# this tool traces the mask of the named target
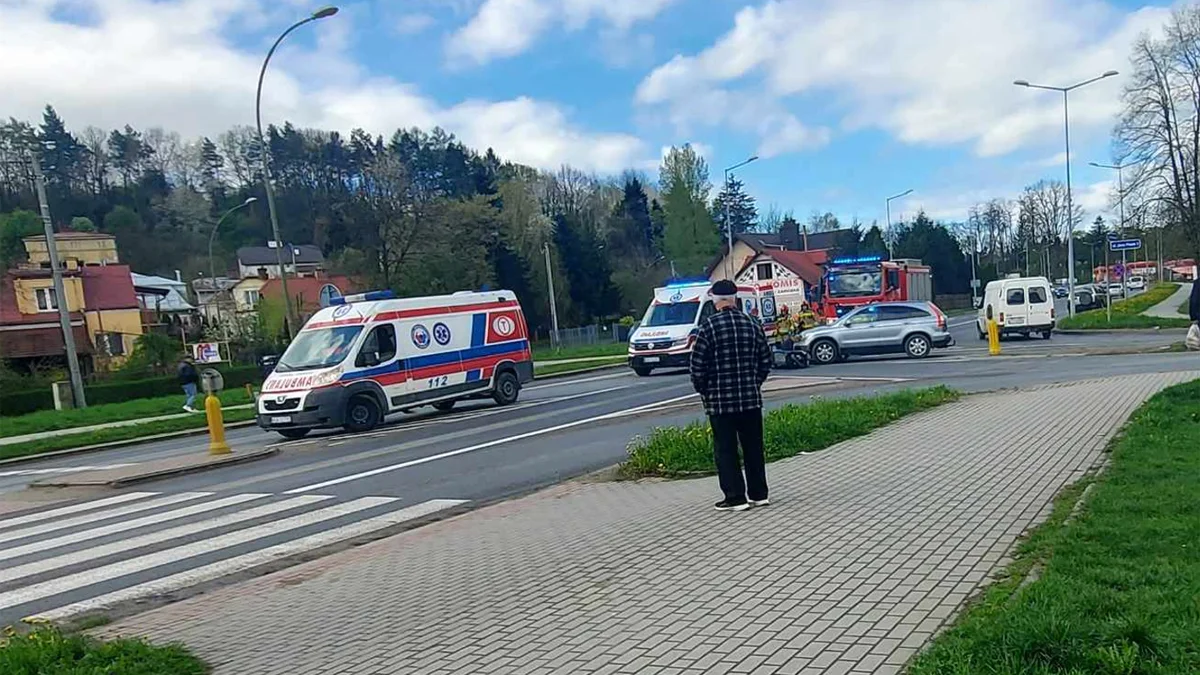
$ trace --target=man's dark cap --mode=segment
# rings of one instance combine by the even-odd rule
[[[714,296],[737,296],[737,286],[732,281],[726,280],[720,280],[713,284],[710,292]]]

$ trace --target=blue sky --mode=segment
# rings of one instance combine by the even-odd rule
[[[664,146],[692,142],[709,159],[715,184],[723,168],[757,152],[763,158],[737,173],[760,202],[805,217],[817,210],[882,222],[885,197],[912,188],[915,193],[892,204],[895,220],[923,207],[939,218],[962,218],[970,205],[993,197],[1011,197],[1037,178],[1063,178],[1061,97],[1013,86],[1012,79],[1066,85],[1113,69],[1128,72],[1129,47],[1139,33],[1161,27],[1170,6],[1124,0],[408,0],[358,0],[343,4],[339,15],[298,31],[276,58],[266,84],[264,118],[347,131],[357,125],[385,135],[398,126],[444,126],[476,147],[491,145],[503,156],[549,169],[567,163],[605,175],[627,167],[653,172]],[[0,0],[0,85],[6,93],[0,114],[33,119],[45,102],[52,102],[72,127],[161,126],[190,138],[253,122],[253,88],[261,55],[279,30],[314,7],[295,0]],[[1107,209],[1112,175],[1086,163],[1110,160],[1109,133],[1118,110],[1124,74],[1071,94],[1075,192],[1088,220]]]

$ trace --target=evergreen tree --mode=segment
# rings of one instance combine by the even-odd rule
[[[728,183],[713,201],[712,208],[712,214],[722,238],[726,238],[729,225],[726,221],[726,216],[732,225],[734,234],[738,234],[754,230],[758,216],[754,198],[745,192],[743,183],[735,178],[731,178]]]
[[[612,281],[612,273],[607,257],[602,253],[600,244],[594,234],[586,226],[565,214],[559,214],[554,217],[554,228],[555,242],[566,273],[570,296],[580,315],[579,320],[590,321],[614,316],[619,311],[619,294]]]
[[[663,242],[666,256],[672,261],[681,275],[697,274],[703,271],[721,249],[721,239],[708,207],[710,187],[707,163],[686,143],[682,148],[673,147],[669,150],[660,167],[660,186],[665,214]]]
[[[894,254],[896,258],[918,258],[933,269],[933,289],[935,293],[968,293],[970,289],[970,265],[960,244],[946,225],[934,222],[921,210],[914,221],[900,224],[897,228],[895,249]]]

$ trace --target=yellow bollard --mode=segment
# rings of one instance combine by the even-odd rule
[[[220,401],[215,394],[210,392],[205,401],[205,408],[210,438],[209,455],[216,455],[230,454],[232,451],[226,442],[223,421],[223,415]]]
[[[1000,335],[997,322],[993,319],[987,319],[987,328],[989,355],[995,356],[1000,355],[1001,351]]]

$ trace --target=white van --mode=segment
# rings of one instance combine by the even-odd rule
[[[337,298],[310,318],[288,347],[265,382],[257,402],[257,425],[290,438],[301,438],[313,429],[343,427],[354,432],[375,428],[389,414],[425,405],[448,411],[458,400],[491,397],[499,406],[516,403],[522,385],[533,379],[533,364],[525,319],[515,294],[509,291],[463,292],[447,296],[393,299],[389,290]]]
[[[713,281],[701,280],[675,282],[655,290],[653,299],[637,329],[630,336],[628,355],[629,365],[638,376],[648,376],[656,368],[688,368],[699,323],[715,312],[710,291]],[[768,283],[759,287],[744,285],[738,285],[738,297],[742,310],[761,322],[769,339],[774,337],[776,330],[776,308],[773,290]]]
[[[1050,283],[1045,277],[1012,277],[989,282],[985,288],[983,302],[977,316],[977,328],[980,339],[987,339],[987,320],[995,317],[1001,336],[1018,334],[1028,337],[1036,333],[1045,339],[1050,339],[1056,320],[1055,302]]]

